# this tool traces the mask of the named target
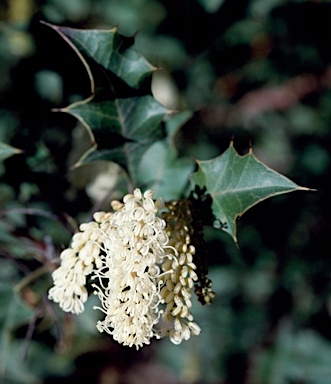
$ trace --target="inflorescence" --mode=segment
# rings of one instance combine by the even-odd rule
[[[173,343],[178,344],[200,333],[200,327],[195,323],[191,311],[192,303],[191,298],[194,288],[200,299],[214,295],[210,289],[211,283],[204,275],[201,279],[201,258],[197,257],[197,249],[201,249],[201,244],[194,245],[195,232],[188,200],[175,201],[165,204],[162,199],[153,200],[153,191],[148,190],[143,194],[139,189],[135,189],[133,194],[126,195],[122,202],[112,201],[113,212],[98,212],[94,214],[94,221],[82,224],[79,232],[73,236],[70,248],[61,252],[61,264],[52,274],[54,285],[49,291],[49,298],[60,305],[64,311],[76,314],[83,312],[85,303],[88,298],[87,286],[89,281],[101,304],[94,309],[100,309],[104,316],[103,320],[98,321],[97,328],[100,332],[106,332],[112,335],[115,340],[124,345],[140,347],[150,343],[150,339],[168,336]]]

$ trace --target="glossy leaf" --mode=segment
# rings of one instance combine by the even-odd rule
[[[77,103],[63,110],[74,116],[82,122],[86,127],[90,127],[93,135],[94,147],[83,155],[81,159],[77,162],[76,166],[95,161],[112,161],[117,163],[130,173],[133,178],[137,171],[137,167],[140,161],[141,157],[151,144],[162,137],[162,132],[160,125],[163,119],[166,109],[154,100],[152,96],[147,95],[140,97],[120,99],[113,101],[96,102],[92,101],[86,104]]]
[[[86,104],[77,103],[61,110],[67,112],[79,119],[84,124],[92,128],[93,134],[97,137],[104,134],[116,134],[122,137],[128,141],[147,141],[151,139],[157,139],[162,137],[160,128],[160,124],[167,110],[161,105],[150,95],[139,97],[127,98],[97,102],[92,101]]]
[[[271,169],[257,159],[251,149],[247,155],[241,156],[236,151],[231,143],[230,147],[221,155],[213,159],[205,161],[197,161],[199,167],[197,172],[191,176],[193,185],[197,185],[201,188],[206,187],[208,193],[213,198],[212,209],[215,218],[221,222],[221,228],[232,236],[235,242],[237,242],[236,231],[236,219],[243,214],[249,209],[260,202],[270,197],[298,190],[309,190],[299,186],[290,180]]]
[[[153,66],[139,53],[134,44],[134,39],[126,37],[118,33],[117,27],[109,30],[83,30],[64,27],[59,27],[53,26],[58,32],[68,37],[76,47],[106,69],[112,72],[124,81],[130,86],[134,88],[138,88],[144,79],[157,69]]]
[[[59,110],[70,114],[77,118],[87,129],[91,139],[92,146],[80,159],[75,166],[96,161],[113,161],[122,166],[128,173],[132,181],[136,184],[136,177],[140,160],[150,145],[163,137],[161,122],[169,111],[152,97],[150,88],[143,84],[145,78],[155,70],[139,53],[135,47],[133,38],[127,38],[119,34],[116,28],[109,30],[80,30],[50,25],[66,40],[78,55],[86,69],[91,83],[91,96],[85,100],[77,102]]]

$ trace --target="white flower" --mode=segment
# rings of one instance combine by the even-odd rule
[[[192,306],[191,298],[192,294],[191,292],[195,282],[199,279],[195,271],[196,266],[193,262],[193,256],[195,252],[194,246],[190,244],[189,227],[185,221],[180,217],[176,217],[176,220],[170,220],[169,214],[166,214],[168,222],[169,245],[175,249],[173,260],[166,260],[161,267],[164,272],[171,272],[165,274],[165,284],[161,291],[161,295],[166,304],[163,316],[166,326],[162,328],[163,334],[169,336],[171,341],[175,344],[179,344],[184,340],[188,340],[191,335],[198,335],[202,329],[193,321],[194,319],[190,310]]]
[[[158,331],[153,327],[159,322],[161,297],[160,292],[160,285],[158,281],[160,270],[159,266],[167,256],[167,247],[168,240],[165,230],[166,223],[160,218],[156,216],[158,212],[163,206],[162,200],[153,201],[153,191],[147,190],[142,197],[141,190],[135,189],[134,194],[126,195],[123,200],[124,204],[114,203],[113,207],[117,210],[109,221],[109,227],[104,231],[103,250],[105,254],[102,258],[103,267],[94,272],[94,276],[99,279],[100,284],[93,284],[101,301],[101,309],[105,314],[104,320],[98,322],[97,327],[101,332],[105,331],[111,334],[115,340],[126,345],[140,347],[144,344],[149,344],[152,336],[159,337]],[[106,278],[107,284],[104,288],[99,287]]]
[[[169,211],[162,214],[167,223],[166,229],[169,240],[168,244],[173,253],[173,259],[165,261],[162,265],[162,269],[165,274],[165,284],[161,291],[161,296],[165,299],[166,307],[162,317],[166,325],[162,329],[162,333],[169,336],[171,341],[175,344],[179,344],[184,340],[188,340],[191,335],[198,335],[201,331],[200,327],[195,323],[191,312],[192,302],[191,300],[193,287],[198,280],[198,276],[195,271],[197,268],[193,260],[196,250],[192,243],[191,236],[194,235],[194,229],[192,225],[193,218],[192,217],[190,204],[188,200],[172,201],[166,205]]]
[[[100,212],[93,217],[97,221],[83,224],[80,227],[81,232],[76,233],[72,239],[71,247],[61,252],[61,265],[52,274],[54,285],[48,292],[48,298],[59,304],[64,311],[76,314],[83,312],[85,303],[88,297],[86,286],[86,276],[90,275],[95,268],[99,268],[102,264],[100,257],[101,233],[99,229],[101,222],[109,218],[112,215],[109,213]]]
[[[184,203],[166,204],[169,212],[161,214],[165,207],[162,199],[153,200],[153,191],[147,190],[143,195],[139,189],[135,189],[133,194],[126,195],[122,202],[112,201],[113,213],[98,212],[94,214],[94,222],[80,225],[80,232],[74,235],[70,247],[61,253],[61,266],[52,273],[54,285],[49,292],[49,298],[58,303],[64,311],[80,314],[84,309],[84,304],[88,297],[86,286],[88,275],[93,282],[94,293],[99,297],[101,304],[98,308],[104,313],[104,318],[97,323],[97,329],[101,332],[106,332],[112,335],[115,340],[124,345],[139,347],[150,343],[150,339],[169,336],[171,341],[176,344],[200,333],[200,328],[194,321],[192,313],[191,291],[198,278],[193,260],[195,249],[191,242],[192,227],[190,223],[192,219]]]

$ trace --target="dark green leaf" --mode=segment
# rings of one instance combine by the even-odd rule
[[[158,139],[162,137],[160,128],[160,124],[167,110],[151,96],[146,96],[131,98],[123,98],[99,102],[91,101],[87,103],[79,103],[73,104],[66,108],[62,109],[63,112],[69,113],[77,118],[85,125],[90,127],[96,137],[109,134],[116,134],[122,136],[124,139],[134,141],[146,141]],[[112,143],[107,143],[110,148]]]
[[[151,65],[136,49],[133,38],[129,38],[119,34],[116,27],[110,30],[83,30],[64,27],[57,27],[53,26],[58,32],[68,37],[78,49],[91,58],[97,63],[113,73],[124,81],[130,86],[134,88],[138,88],[144,79],[157,69]]]
[[[127,38],[118,34],[117,29],[107,30],[80,30],[51,26],[68,42],[80,58],[88,73],[91,83],[91,96],[85,100],[73,104],[59,110],[76,117],[87,129],[93,146],[81,157],[76,166],[95,161],[113,161],[122,166],[128,173],[132,181],[136,183],[137,169],[142,156],[151,144],[163,137],[161,123],[168,110],[155,100],[151,95],[151,90],[146,88],[146,84],[142,85],[144,79],[155,70],[138,52],[135,47],[133,38]]]
[[[151,144],[162,137],[162,132],[160,128],[160,124],[167,110],[162,106],[150,95],[140,97],[117,99],[113,101],[96,102],[92,101],[86,104],[78,103],[74,104],[63,110],[71,114],[80,120],[87,128],[91,127],[92,140],[96,142],[94,147],[83,155],[76,165],[80,165],[94,161],[102,160],[116,162],[129,172],[134,177],[137,171],[137,167],[140,161],[141,157]],[[118,137],[122,137],[122,142],[118,143]]]

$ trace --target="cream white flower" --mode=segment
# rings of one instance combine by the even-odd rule
[[[160,305],[162,301],[158,279],[160,274],[160,266],[167,255],[167,246],[168,240],[165,230],[166,222],[157,215],[158,211],[163,208],[163,203],[160,199],[156,201],[152,200],[153,192],[149,190],[142,195],[140,189],[135,189],[134,194],[126,195],[123,200],[124,204],[116,202],[112,206],[117,210],[109,220],[109,224],[103,239],[103,250],[105,254],[102,258],[103,267],[94,272],[94,276],[99,279],[100,284],[93,284],[101,301],[101,309],[105,314],[104,320],[98,322],[97,327],[101,332],[105,331],[111,334],[115,340],[126,345],[140,347],[144,344],[149,344],[151,336],[159,337],[158,331],[154,327],[159,321],[161,312]],[[108,283],[104,288],[100,287],[104,278]]]
[[[112,335],[115,340],[124,345],[139,347],[150,343],[150,339],[169,336],[171,341],[176,344],[200,333],[200,328],[194,321],[192,313],[191,291],[198,278],[193,260],[195,249],[191,242],[192,227],[190,225],[191,216],[186,217],[183,211],[186,205],[169,204],[165,205],[162,199],[153,200],[153,191],[147,190],[143,195],[139,189],[135,189],[133,194],[128,194],[123,198],[123,202],[113,201],[112,206],[114,213],[97,212],[94,216],[95,221],[80,225],[80,232],[73,236],[71,247],[61,252],[61,266],[52,273],[54,285],[49,292],[49,298],[58,303],[64,311],[80,314],[84,309],[84,304],[88,297],[86,286],[88,275],[93,282],[94,293],[99,297],[101,305],[96,308],[103,312],[104,318],[97,323],[97,329],[101,332],[106,332]],[[166,207],[170,212],[160,214]]]
[[[111,213],[98,212],[93,218],[97,221],[81,224],[80,231],[74,235],[72,239],[71,247],[61,252],[61,265],[52,274],[54,285],[48,292],[48,298],[59,304],[64,311],[76,314],[83,312],[85,303],[88,297],[86,286],[86,277],[92,273],[95,268],[99,268],[102,264],[100,256],[101,232],[99,231],[100,223],[110,217]]]
[[[165,302],[166,306],[163,316],[166,326],[162,329],[163,334],[169,335],[171,341],[175,344],[179,344],[184,340],[188,340],[191,335],[198,335],[201,331],[199,326],[193,321],[194,319],[190,310],[192,306],[191,297],[194,284],[198,279],[196,272],[196,266],[193,262],[193,256],[195,253],[195,247],[191,244],[190,231],[191,233],[190,220],[191,218],[182,212],[183,210],[187,212],[187,207],[181,207],[180,204],[168,204],[171,213],[164,213],[167,223],[167,233],[169,237],[169,245],[173,251],[173,259],[164,261],[162,268],[164,272],[165,284],[161,291],[161,295]]]

